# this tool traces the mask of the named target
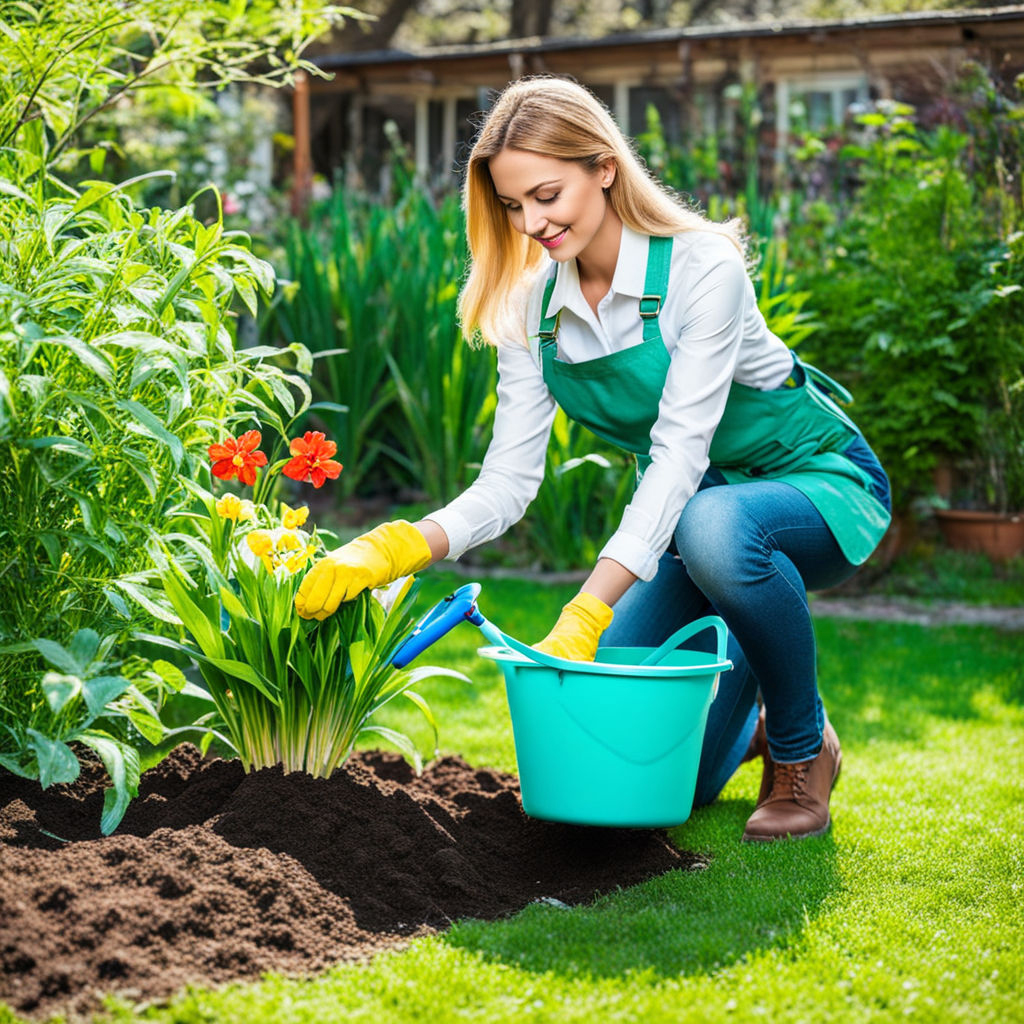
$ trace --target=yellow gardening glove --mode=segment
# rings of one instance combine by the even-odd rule
[[[313,565],[304,578],[295,597],[295,607],[301,617],[322,620],[335,612],[341,603],[351,600],[364,590],[383,586],[402,576],[415,572],[432,563],[432,553],[423,533],[407,521],[400,520],[383,524],[328,554]]]
[[[612,609],[596,597],[586,592],[581,592],[566,605],[551,632],[540,642],[534,645],[534,649],[553,656],[578,661],[593,661],[596,653],[600,636],[612,621],[613,615]]]

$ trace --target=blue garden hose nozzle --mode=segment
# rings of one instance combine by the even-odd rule
[[[482,586],[478,583],[470,583],[461,587],[449,595],[427,612],[392,658],[391,663],[395,668],[403,668],[427,648],[461,622],[466,621],[480,628],[484,635],[491,643],[505,645],[505,636],[479,612],[476,602]]]

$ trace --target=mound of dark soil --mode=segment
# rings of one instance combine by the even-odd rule
[[[441,929],[459,917],[496,918],[544,896],[572,904],[676,868],[703,867],[703,858],[674,849],[662,832],[586,828],[539,822],[522,814],[516,777],[472,768],[459,758],[443,757],[418,777],[397,754],[357,754],[328,781],[269,768],[246,776],[237,761],[204,761],[195,747],[183,746],[143,777],[140,792],[115,835],[103,838],[97,834],[105,777],[98,765],[86,767],[76,784],[44,791],[0,769],[0,998],[22,1013],[87,1012],[102,992],[118,992],[136,1000],[166,997],[186,983],[219,983],[275,971],[301,975]]]

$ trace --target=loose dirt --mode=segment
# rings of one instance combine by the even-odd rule
[[[675,849],[661,831],[586,828],[539,822],[523,815],[515,776],[473,768],[457,757],[444,757],[417,776],[400,756],[381,753],[356,754],[327,781],[269,768],[246,776],[237,761],[203,760],[197,748],[185,745],[143,776],[140,792],[114,836],[100,837],[98,827],[105,778],[98,764],[86,766],[76,784],[43,790],[0,769],[0,999],[27,1016],[88,1013],[105,991],[140,1000],[164,999],[188,982],[205,985],[255,977],[266,971],[305,974],[407,942],[409,938],[442,930],[458,917],[497,918],[545,897],[573,905],[673,869],[705,867],[705,858]]]

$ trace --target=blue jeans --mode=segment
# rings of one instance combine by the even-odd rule
[[[614,620],[601,639],[601,646],[656,646],[687,622],[706,614],[719,614],[729,628],[728,656],[735,667],[721,676],[718,695],[711,705],[698,774],[695,806],[711,803],[737,769],[752,737],[758,716],[758,690],[765,706],[768,743],[773,760],[797,763],[814,757],[821,749],[824,711],[817,689],[815,640],[806,591],[835,586],[855,573],[815,506],[801,492],[784,482],[764,481],[726,485],[719,473],[710,469],[699,490],[686,505],[674,533],[674,551],[662,555],[656,577],[648,582],[637,581],[614,607]],[[888,481],[867,445],[858,438],[849,456],[860,464],[873,463],[874,491],[887,504]]]

